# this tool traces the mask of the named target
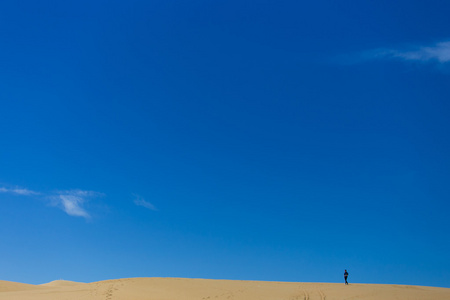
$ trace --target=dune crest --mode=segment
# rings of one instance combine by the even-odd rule
[[[87,283],[82,283],[78,282],[63,280],[55,280],[48,283],[42,284],[40,286],[54,287],[63,286],[76,286],[85,284]]]
[[[44,285],[36,286],[17,283],[0,281],[0,300],[56,300],[60,299],[73,300],[87,299],[98,300],[195,300],[218,300],[222,299],[247,300],[338,300],[346,299],[361,300],[373,300],[377,299],[392,300],[421,300],[450,299],[450,289],[418,286],[361,284],[352,284],[348,285],[333,283],[311,283],[277,282],[223,280],[168,278],[130,278],[126,279],[109,280],[90,283],[82,283],[60,280],[54,281]]]

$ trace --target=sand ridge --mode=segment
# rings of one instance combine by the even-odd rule
[[[450,299],[450,289],[442,288],[415,286],[362,284],[352,284],[348,285],[333,283],[308,283],[223,280],[168,278],[129,278],[125,279],[109,280],[90,283],[80,283],[60,280],[41,285],[30,285],[12,282],[0,281],[0,300],[57,300],[61,299],[72,300],[88,299],[97,300],[228,300],[341,300],[346,299],[359,300],[373,300],[377,299],[392,300],[423,300]]]
[[[42,284],[39,286],[51,287],[55,287],[72,286],[77,286],[82,285],[87,283],[82,283],[78,282],[63,280],[55,280],[48,283]]]

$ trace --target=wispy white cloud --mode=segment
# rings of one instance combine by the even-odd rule
[[[18,187],[12,188],[0,187],[0,193],[8,193],[12,194],[29,196],[32,195],[38,195],[41,193],[34,191],[24,188],[20,188]]]
[[[152,210],[157,211],[157,208],[151,203],[145,200],[140,196],[135,194],[132,195],[135,197],[134,201],[135,205],[144,207],[145,208]]]
[[[376,49],[364,52],[361,56],[363,60],[386,59],[391,59],[407,61],[426,62],[433,62],[437,63],[442,64],[450,63],[450,41],[443,41],[441,42],[427,46],[422,46],[418,45],[400,48],[384,48]]]
[[[90,220],[91,216],[85,207],[88,202],[94,198],[104,196],[104,194],[99,192],[82,190],[78,189],[68,190],[59,190],[52,192],[44,192],[44,193],[31,190],[26,188],[18,187],[0,187],[0,193],[7,193],[20,196],[37,196],[43,198],[46,202],[50,201],[50,205],[53,206],[58,207],[70,216],[82,217]]]
[[[86,218],[90,218],[90,216],[88,212],[82,207],[85,201],[85,199],[81,197],[77,196],[69,195],[58,195],[59,199],[62,206],[62,209],[69,215],[73,216],[77,216]]]
[[[52,202],[55,206],[59,207],[70,216],[81,217],[88,219],[92,218],[84,207],[85,203],[86,203],[91,199],[95,197],[103,196],[103,194],[97,192],[80,190],[76,190],[57,191],[55,195],[50,196]]]

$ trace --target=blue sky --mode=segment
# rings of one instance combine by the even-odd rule
[[[317,282],[342,282],[344,267],[350,271],[349,282],[411,284],[450,287],[449,188],[450,172],[449,112],[450,84],[450,4],[445,1],[258,1],[5,1],[0,3],[0,105],[0,237],[0,279],[38,284],[59,279],[88,282],[123,277],[174,277]]]

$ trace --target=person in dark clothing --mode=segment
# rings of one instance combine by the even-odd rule
[[[348,273],[346,269],[344,273],[345,284],[348,285],[347,279],[348,277]]]

